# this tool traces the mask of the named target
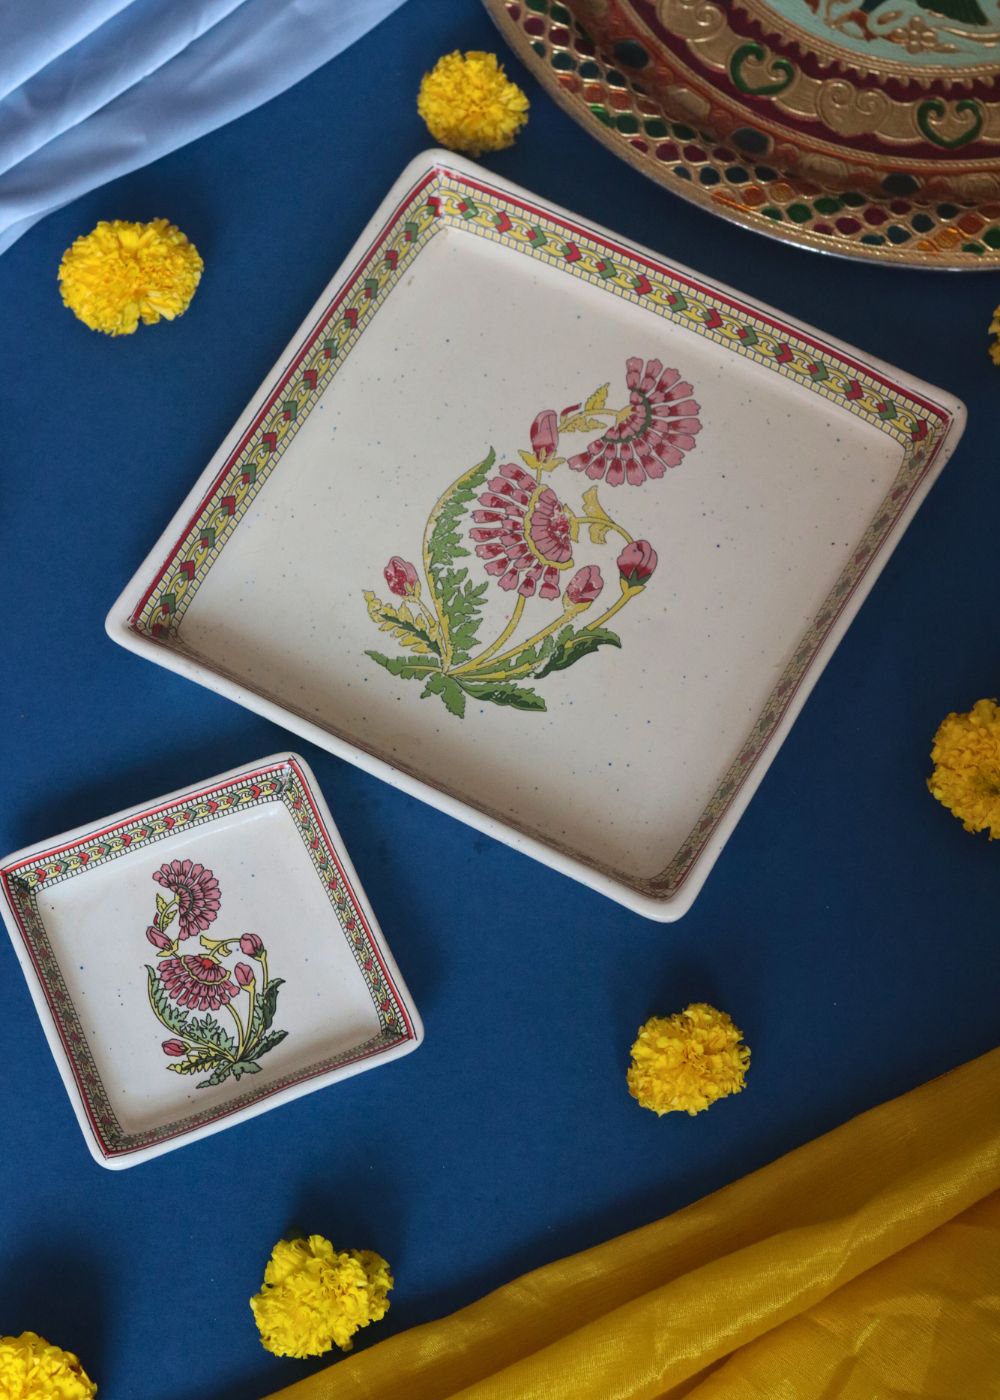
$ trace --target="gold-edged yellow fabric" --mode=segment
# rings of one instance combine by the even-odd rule
[[[1000,1400],[1000,1048],[864,1115],[662,1221],[530,1273],[448,1318],[393,1337],[279,1393],[284,1400],[692,1400]]]

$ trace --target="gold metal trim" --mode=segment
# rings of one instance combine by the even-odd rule
[[[697,129],[698,111],[693,108],[689,136],[701,150],[702,159],[693,159],[679,123],[665,113],[656,95],[642,89],[639,79],[598,52],[591,56],[585,28],[576,17],[585,10],[578,0],[544,0],[544,10],[510,0],[482,0],[487,11],[514,52],[553,99],[583,127],[628,164],[680,197],[737,225],[792,245],[848,258],[888,265],[957,271],[989,271],[1000,267],[1000,213],[1000,204],[939,202],[925,206],[908,200],[878,199],[843,188],[833,159],[828,172],[818,159],[810,169],[811,181],[770,169],[749,157],[724,149]],[[908,236],[906,243],[861,241],[902,225]],[[736,165],[749,167],[755,177],[739,187],[727,179],[727,170]],[[644,149],[634,144],[649,122],[658,122],[668,136],[643,139]],[[817,199],[837,200],[844,208],[827,218],[815,209]],[[656,152],[665,139],[678,150],[666,160]],[[570,43],[552,42],[552,29],[570,31]],[[635,125],[632,132],[606,123],[624,118]],[[846,220],[858,226],[849,233],[839,231],[836,224]],[[590,64],[597,76],[580,77],[579,69]],[[568,16],[568,21],[551,14],[552,7]],[[537,25],[539,34],[526,32],[526,24]],[[897,212],[901,201],[909,210],[904,216]]]

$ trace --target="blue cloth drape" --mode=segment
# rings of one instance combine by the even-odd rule
[[[149,162],[267,101],[337,54],[391,12],[403,0],[71,0],[0,0],[0,254],[40,217],[100,184]]]

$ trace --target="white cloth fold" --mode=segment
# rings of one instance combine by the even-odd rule
[[[5,96],[52,61],[98,29],[108,20],[131,4],[133,0],[80,0],[80,4],[67,0],[33,0],[33,4],[21,0],[3,0],[0,4],[0,96]]]
[[[0,254],[39,218],[100,184],[145,164],[239,116],[293,85],[351,44],[401,4],[403,0],[131,0],[34,0],[30,7],[19,0],[0,0],[0,91],[8,93],[0,103]],[[54,20],[43,46],[38,11]]]
[[[179,6],[176,0],[136,0],[66,52],[61,53],[0,102],[0,175],[57,137],[87,119],[119,95],[152,74],[242,4],[244,0],[205,0],[201,5]]]

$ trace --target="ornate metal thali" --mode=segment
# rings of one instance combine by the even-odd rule
[[[634,167],[686,199],[745,227],[789,243],[852,258],[926,268],[981,270],[1000,267],[1000,0],[900,0],[712,0],[483,0],[505,38],[543,86],[578,122]]]

